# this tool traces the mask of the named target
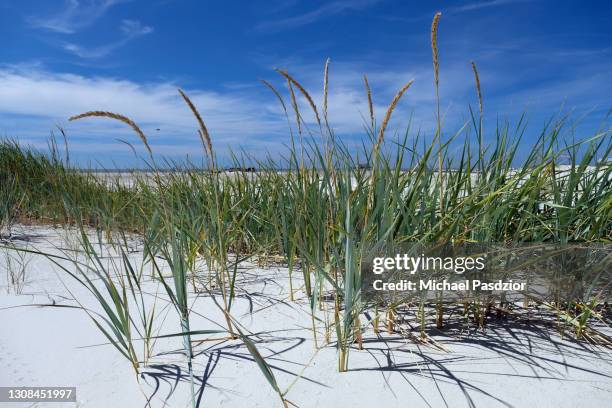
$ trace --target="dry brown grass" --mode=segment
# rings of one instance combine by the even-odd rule
[[[278,90],[269,82],[265,80],[261,79],[260,82],[262,82],[266,87],[272,91],[279,101],[281,105],[288,122],[288,125],[291,137],[293,138],[293,130],[289,119],[288,112],[286,105],[282,96]]]
[[[479,152],[481,157],[485,156],[484,155],[484,149],[482,137],[484,131],[483,128],[484,121],[483,108],[483,99],[481,90],[481,86],[478,71],[475,62],[471,60],[471,65],[474,73],[476,89],[478,98],[479,106],[479,125],[478,134]]]
[[[214,156],[211,138],[207,128],[199,112],[193,103],[187,95],[179,88],[178,91],[192,112],[196,119],[200,127],[198,133],[206,151],[208,153],[210,160],[214,168]]]
[[[483,100],[481,90],[481,86],[478,71],[476,65],[474,61],[471,61],[471,65],[474,73],[477,93],[479,104],[479,109],[481,116],[483,113]]]
[[[368,105],[370,121],[370,124],[372,132],[374,132],[375,119],[374,118],[374,111],[373,107],[372,94],[367,75],[364,74],[364,82],[366,90]]]
[[[392,114],[403,94],[407,91],[414,81],[415,80],[411,80],[400,89],[393,99],[388,108],[384,118],[381,124],[376,143],[374,149],[378,150],[380,145],[382,142],[384,137],[384,133]]]
[[[442,14],[441,12],[437,12],[434,16],[431,27],[431,41],[432,55],[434,74],[434,79],[436,102],[436,118],[437,122],[436,137],[438,141],[438,174],[440,182],[440,187],[443,188],[444,184],[443,162],[442,151],[440,106],[439,89],[439,60],[437,40],[439,21]],[[441,195],[440,203],[440,213],[444,214],[444,204],[443,195]]]
[[[293,85],[298,89],[307,100],[315,115],[318,124],[321,125],[321,122],[317,107],[313,99],[310,95],[300,83],[296,80],[286,71],[281,70],[276,68],[276,71],[284,77]]]
[[[298,130],[298,134],[301,138],[302,131],[301,126],[301,117],[294,90],[290,80],[288,78],[287,81],[287,87],[289,91],[292,106],[296,115],[296,119]]]
[[[434,16],[431,27],[431,43],[433,60],[434,76],[434,81],[437,89],[439,83],[439,63],[437,41],[437,34],[439,22],[440,18],[442,14],[441,12],[437,12]]]
[[[152,150],[144,133],[136,123],[129,118],[125,116],[116,113],[105,111],[89,111],[84,113],[70,117],[68,121],[75,121],[83,118],[90,117],[104,117],[120,121],[130,126],[139,137],[143,143],[150,155],[152,155]]]
[[[323,98],[323,113],[326,126],[329,127],[328,120],[328,89],[329,81],[328,83],[329,75],[329,69],[330,59],[329,57],[326,61],[324,71],[324,75]]]

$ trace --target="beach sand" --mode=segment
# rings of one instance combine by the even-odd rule
[[[538,323],[515,325],[511,319],[488,326],[484,333],[457,327],[431,335],[443,348],[414,341],[409,335],[364,332],[364,350],[351,349],[348,373],[337,373],[337,351],[332,343],[316,349],[310,324],[309,302],[299,290],[295,302],[289,301],[287,270],[279,265],[260,268],[245,261],[239,270],[239,293],[232,308],[232,315],[252,334],[251,338],[271,366],[282,390],[292,385],[286,397],[298,407],[503,407],[612,407],[612,358],[610,350],[563,337],[552,326]],[[4,403],[8,407],[145,407],[149,397],[152,407],[188,407],[190,403],[189,383],[180,338],[159,339],[154,346],[152,358],[138,380],[129,362],[104,338],[84,311],[60,306],[76,305],[75,298],[84,306],[98,312],[100,307],[86,289],[42,255],[24,254],[21,260],[27,263],[26,281],[19,295],[6,283],[7,256],[18,256],[14,250],[0,249],[0,386],[77,386],[77,403]],[[201,407],[280,407],[279,399],[240,340],[198,341],[216,336],[194,336],[196,385]],[[74,231],[40,226],[16,226],[12,244],[55,254],[63,252],[79,255]],[[179,323],[159,282],[151,279],[145,266],[143,292],[150,303],[157,299],[157,327],[159,335],[179,332]],[[217,329],[225,320],[207,293],[191,294],[192,308],[191,330]],[[131,257],[138,266],[142,257],[140,241],[135,237]],[[110,263],[117,260],[112,251],[101,243],[103,260]],[[323,343],[322,324],[317,338]]]

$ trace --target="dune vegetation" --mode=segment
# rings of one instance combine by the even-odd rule
[[[231,311],[237,291],[237,265],[247,259],[263,266],[278,262],[288,267],[291,300],[306,295],[310,302],[312,331],[317,347],[337,347],[339,372],[349,369],[349,351],[361,347],[364,338],[383,332],[402,332],[399,321],[406,310],[414,311],[416,332],[410,340],[436,345],[428,334],[431,329],[444,330],[451,309],[457,306],[462,311],[454,317],[479,330],[495,322],[495,315],[516,313],[536,304],[547,308],[559,324],[559,330],[584,341],[610,346],[611,340],[598,326],[609,326],[608,294],[609,268],[599,275],[600,282],[586,282],[582,298],[535,297],[525,293],[523,302],[504,302],[503,296],[487,293],[458,302],[421,293],[394,303],[376,303],[362,297],[366,259],[377,249],[407,244],[468,243],[500,244],[609,244],[612,237],[612,140],[609,127],[579,141],[568,141],[564,134],[568,118],[558,118],[548,123],[537,137],[526,137],[524,119],[513,125],[500,121],[495,128],[483,128],[484,107],[476,65],[472,63],[479,108],[470,112],[472,120],[452,135],[442,128],[438,97],[437,126],[431,137],[408,130],[394,141],[387,136],[389,122],[401,98],[409,95],[411,81],[400,88],[379,122],[374,112],[368,79],[364,77],[364,97],[370,110],[364,125],[363,148],[356,155],[335,135],[327,110],[329,60],[324,67],[323,102],[316,103],[306,88],[287,71],[277,70],[287,92],[265,81],[289,122],[288,149],[283,155],[258,160],[243,152],[231,155],[231,163],[221,166],[214,150],[214,140],[205,124],[205,112],[200,113],[184,91],[178,91],[192,112],[201,140],[205,165],[159,160],[138,124],[120,114],[98,111],[76,115],[70,120],[118,120],[132,128],[145,149],[145,171],[134,172],[129,183],[73,167],[67,157],[69,150],[52,141],[48,152],[35,151],[8,139],[0,143],[0,222],[4,242],[9,243],[11,226],[16,223],[40,223],[72,226],[81,232],[80,244],[88,260],[67,266],[61,259],[51,257],[68,274],[90,289],[101,307],[91,318],[104,335],[139,373],[156,338],[150,327],[155,311],[148,308],[139,291],[143,274],[127,257],[126,235],[137,235],[145,241],[145,261],[150,267],[150,277],[161,282],[181,325],[160,335],[181,337],[191,372],[191,336],[220,334],[243,342],[286,407],[290,404],[267,363]],[[219,331],[201,330],[190,324],[189,292],[204,296],[216,295],[216,303],[225,318]],[[87,231],[93,231],[111,242],[121,259],[122,274],[113,274],[99,258],[98,249],[89,242]],[[432,49],[436,92],[439,76],[437,38],[438,13],[432,25]],[[534,140],[527,156],[519,161],[518,150],[527,140]],[[170,268],[170,275],[163,274],[160,259]],[[312,112],[302,112],[298,99]],[[139,353],[141,340],[148,345]],[[237,171],[223,171],[229,165]],[[206,270],[196,267],[204,261]]]

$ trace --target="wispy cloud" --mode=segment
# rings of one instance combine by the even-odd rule
[[[71,34],[92,24],[104,15],[113,6],[117,4],[132,1],[130,0],[65,0],[64,8],[60,12],[53,15],[43,17],[39,16],[30,16],[27,20],[31,26],[65,34]]]
[[[104,45],[89,48],[73,43],[65,43],[62,45],[63,49],[76,55],[82,58],[93,59],[105,57],[117,49],[125,45],[133,39],[149,34],[153,32],[153,28],[149,26],[144,25],[140,22],[135,20],[123,20],[120,27],[120,30],[123,36],[121,39]]]
[[[325,4],[320,7],[305,13],[286,18],[282,18],[261,22],[254,27],[259,30],[266,30],[271,31],[302,26],[314,23],[322,19],[328,18],[346,11],[355,10],[361,10],[380,2],[380,0],[338,0]]]
[[[50,30],[60,34],[73,34],[82,29],[92,25],[108,11],[112,6],[133,0],[66,0],[64,8],[60,13],[46,17],[33,17],[27,18],[32,27]],[[54,41],[64,50],[84,59],[98,59],[106,56],[136,38],[152,33],[154,29],[136,20],[123,19],[119,28],[121,35],[120,39],[96,46],[87,46],[71,41]]]
[[[488,1],[482,1],[467,3],[459,6],[451,7],[445,9],[446,12],[453,13],[457,13],[471,11],[480,9],[487,8],[502,6],[517,3],[527,2],[532,0],[492,0]]]
[[[491,8],[504,6],[514,4],[537,1],[535,0],[490,0],[488,1],[482,1],[470,2],[460,5],[451,7],[441,8],[443,14],[457,14],[464,13],[487,8]],[[390,21],[398,21],[411,23],[428,20],[432,18],[434,14],[434,9],[430,12],[414,16],[388,15],[382,16],[383,19]]]

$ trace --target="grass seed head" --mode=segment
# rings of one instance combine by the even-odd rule
[[[198,122],[200,126],[199,132],[198,132],[202,141],[205,145],[210,158],[214,166],[214,158],[211,138],[206,126],[199,112],[193,103],[187,95],[179,88],[178,91],[192,112]]]
[[[431,43],[433,60],[434,74],[434,80],[437,87],[439,80],[439,64],[438,55],[437,38],[437,34],[439,22],[440,18],[442,14],[441,12],[437,12],[434,16],[432,23],[431,30]]]
[[[330,59],[329,57],[326,61],[324,71],[324,77],[323,98],[323,111],[324,119],[327,125],[328,109],[328,81],[329,69]]]
[[[70,117],[68,121],[75,121],[83,118],[90,117],[104,117],[120,121],[128,125],[134,130],[141,140],[150,154],[152,155],[152,150],[144,133],[136,123],[127,117],[116,113],[104,111],[89,111],[84,113]]]
[[[276,71],[284,77],[298,89],[306,99],[311,107],[315,115],[318,124],[320,125],[321,123],[320,117],[315,103],[313,99],[310,95],[301,84],[290,75],[287,71],[276,69]]]
[[[366,90],[370,120],[372,129],[374,128],[374,111],[373,107],[372,94],[367,75],[364,74],[364,82]]]
[[[471,61],[471,65],[474,73],[477,93],[478,98],[479,102],[479,110],[482,116],[483,110],[483,101],[479,76],[478,71],[476,65],[474,61]]]
[[[301,126],[301,117],[297,103],[294,90],[290,80],[287,77],[287,86],[290,94],[292,106],[295,112],[298,131],[298,135],[301,135],[302,131]]]
[[[375,150],[377,150],[382,142],[384,137],[384,133],[392,114],[403,94],[407,91],[414,81],[415,80],[411,80],[401,88],[395,96],[389,106],[386,113],[380,128],[378,135],[377,141],[375,146]]]

